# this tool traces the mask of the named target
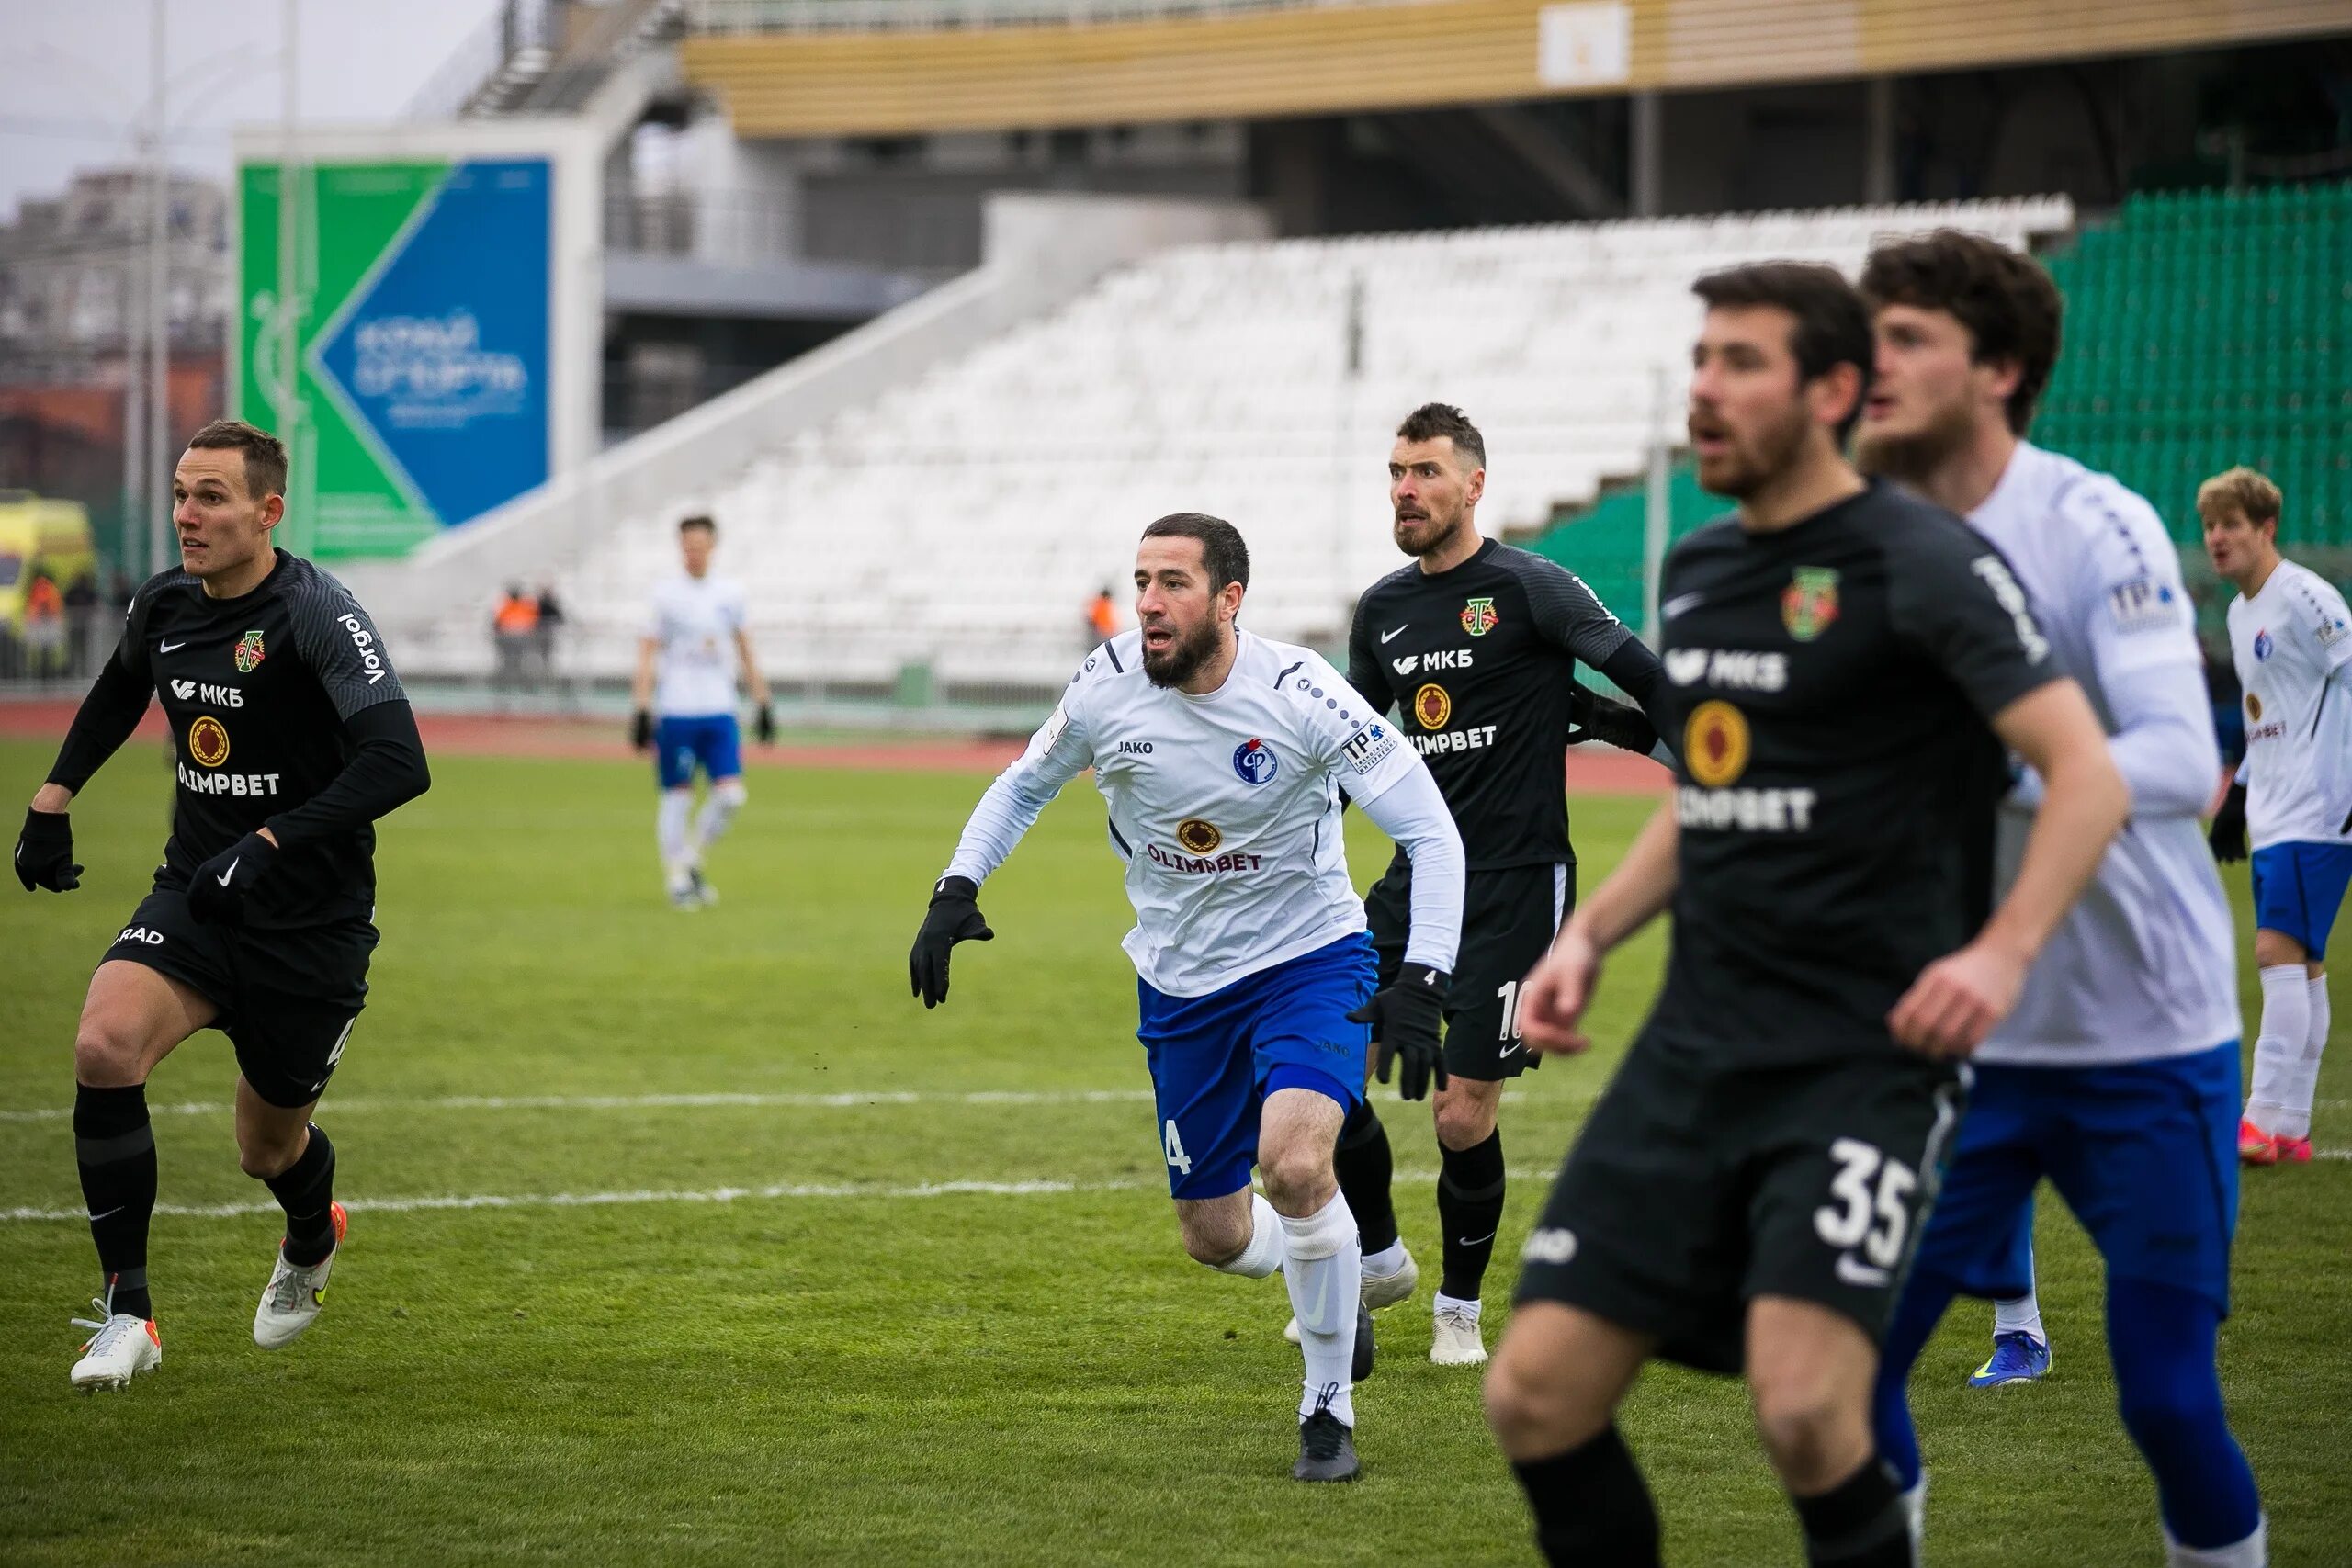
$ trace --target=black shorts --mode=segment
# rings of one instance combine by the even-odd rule
[[[1884,1052],[1804,1064],[1727,1067],[1687,1045],[1664,1043],[1646,1032],[1635,1042],[1572,1148],[1523,1254],[1517,1299],[1563,1302],[1659,1340],[1659,1356],[1706,1371],[1736,1374],[1743,1368],[1746,1303],[1758,1295],[1787,1296],[1831,1307],[1879,1341],[1915,1250],[1965,1104],[1960,1070],[1886,1047]]]
[[[366,974],[379,934],[371,922],[355,918],[295,929],[258,930],[198,923],[190,915],[184,889],[158,885],[142,901],[101,960],[135,962],[189,986],[220,1010],[212,1025],[229,1034],[242,1075],[264,1100],[285,1109],[300,1108],[318,1099],[339,1061],[368,993]]]
[[[1447,1003],[1446,1065],[1449,1074],[1485,1082],[1510,1078],[1539,1064],[1520,1043],[1515,1015],[1520,984],[1544,954],[1575,899],[1575,865],[1549,863],[1469,873],[1467,879],[1460,950]],[[1394,864],[1366,897],[1367,916],[1379,964],[1379,984],[1390,984],[1403,961],[1409,920],[1409,868]]]

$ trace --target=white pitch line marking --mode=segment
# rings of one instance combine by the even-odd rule
[[[1163,1184],[1151,1179],[1100,1180],[1037,1179],[1019,1181],[951,1180],[907,1184],[798,1183],[692,1190],[648,1189],[578,1193],[437,1195],[342,1200],[346,1210],[356,1213],[595,1207],[665,1203],[719,1204],[745,1201],[871,1199],[914,1200],[960,1196],[1023,1197],[1159,1190]],[[275,1201],[209,1205],[159,1203],[153,1212],[159,1216],[217,1219],[282,1213]],[[85,1209],[27,1207],[0,1209],[0,1224],[51,1223],[87,1220]],[[1413,1184],[1434,1184],[1437,1171],[1396,1171],[1394,1179]],[[1554,1173],[1549,1168],[1510,1171],[1513,1179],[1547,1181]]]
[[[1091,1104],[1149,1103],[1156,1098],[1150,1089],[1077,1090],[886,1091],[817,1093],[706,1092],[624,1095],[467,1096],[330,1099],[322,1109],[329,1115],[425,1110],[620,1110],[673,1108],[852,1109],[939,1104],[982,1106],[1042,1106]],[[233,1109],[229,1102],[193,1101],[152,1104],[150,1116],[228,1115]],[[71,1119],[72,1108],[48,1107],[0,1111],[0,1122],[39,1122]],[[1501,1096],[1507,1103],[1522,1098],[1515,1090]]]

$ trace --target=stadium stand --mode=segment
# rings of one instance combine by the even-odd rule
[[[1120,271],[1068,305],[779,445],[706,494],[680,496],[663,516],[633,516],[602,539],[580,539],[557,580],[578,618],[577,669],[609,677],[628,668],[648,582],[672,568],[671,520],[707,506],[721,519],[725,570],[744,580],[770,668],[828,682],[886,687],[910,667],[928,668],[942,683],[1051,689],[1083,648],[1080,611],[1099,585],[1125,581],[1140,525],[1170,510],[1209,510],[1241,525],[1257,557],[1249,622],[1270,636],[1331,645],[1363,584],[1393,567],[1381,464],[1396,420],[1430,397],[1464,405],[1489,441],[1488,527],[1527,533],[1643,467],[1650,442],[1679,433],[1695,276],[1744,259],[1798,255],[1856,268],[1876,237],[1947,223],[1984,230],[2017,245],[2071,224],[2066,201],[2037,200],[1185,247]],[[465,604],[442,635],[407,639],[411,663],[480,658],[479,605]]]
[[[2065,351],[2046,397],[2034,438],[2114,473],[2150,497],[2183,545],[2198,542],[2195,489],[2203,479],[2240,462],[2273,476],[2290,501],[2281,540],[2323,547],[2352,545],[2352,183],[2132,196],[2110,225],[2085,230],[2072,248],[2049,259],[2069,305]]]

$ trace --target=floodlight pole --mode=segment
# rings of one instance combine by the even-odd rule
[[[297,513],[297,498],[304,490],[300,479],[309,455],[299,430],[299,227],[300,195],[297,143],[299,122],[299,0],[284,0],[281,58],[282,108],[277,225],[277,376],[276,433],[288,451],[287,504],[289,513]],[[289,547],[305,550],[312,547],[307,509],[301,509],[299,521],[289,515],[286,531]]]
[[[149,412],[144,434],[149,455],[146,467],[149,553],[150,571],[162,570],[171,541],[171,476],[169,389],[170,359],[168,299],[170,179],[164,131],[166,122],[165,0],[151,0],[150,197],[147,279],[150,350],[148,390]]]

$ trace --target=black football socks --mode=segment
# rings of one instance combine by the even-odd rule
[[[152,1319],[153,1312],[147,1274],[148,1237],[158,1190],[157,1157],[143,1085],[105,1089],[78,1084],[73,1120],[81,1184],[103,1273],[112,1288],[110,1312]]]
[[[1457,1301],[1477,1302],[1484,1276],[1490,1262],[1504,1205],[1506,1169],[1498,1128],[1488,1138],[1469,1149],[1458,1151],[1442,1146],[1437,1201],[1442,1234],[1442,1280],[1439,1293]]]
[[[1652,1496],[1632,1455],[1613,1425],[1582,1445],[1553,1457],[1512,1465],[1534,1515],[1536,1541],[1546,1561],[1556,1568],[1660,1568],[1660,1529]]]
[[[1357,1222],[1363,1252],[1368,1257],[1385,1252],[1400,1238],[1391,1196],[1392,1152],[1385,1130],[1369,1100],[1360,1100],[1342,1125],[1334,1154],[1334,1174]]]
[[[335,1245],[331,1209],[335,1158],[333,1145],[322,1130],[312,1123],[305,1151],[284,1172],[265,1181],[287,1213],[287,1232],[282,1252],[287,1261],[298,1267],[313,1266],[329,1257]]]
[[[1875,1453],[1854,1474],[1827,1492],[1809,1497],[1791,1495],[1804,1531],[1809,1568],[1913,1568],[1914,1553],[1908,1517],[1894,1478]]]

